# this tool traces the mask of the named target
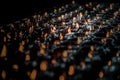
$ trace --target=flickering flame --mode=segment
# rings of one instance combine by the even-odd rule
[[[7,53],[7,49],[6,45],[3,45],[2,51],[1,52],[0,57],[6,57]]]
[[[21,43],[18,50],[21,52],[24,52],[24,47]]]
[[[48,15],[48,13],[46,12],[44,14],[46,18]]]
[[[91,45],[90,48],[91,51],[94,51],[95,48],[94,45]]]
[[[99,78],[103,78],[104,76],[104,75],[103,71],[100,71],[99,74]]]
[[[2,79],[6,79],[6,72],[3,70],[1,74]]]
[[[72,4],[74,5],[75,4],[75,0],[72,0]]]
[[[91,60],[93,57],[94,56],[90,53],[88,53],[88,56]]]
[[[56,59],[52,59],[51,62],[51,63],[55,65],[57,63]]]
[[[110,34],[108,31],[106,34],[106,38],[107,38],[111,35]]]
[[[79,26],[79,23],[76,23],[76,27],[78,30]]]
[[[40,70],[42,71],[46,71],[48,67],[48,65],[47,61],[42,61],[40,64]]]
[[[40,53],[41,55],[45,55],[45,50],[42,48],[40,48]]]
[[[62,55],[65,59],[68,55],[68,54],[66,50],[64,50],[62,54]]]
[[[35,69],[33,69],[30,75],[30,79],[32,80],[36,80],[37,72],[37,70]]]
[[[61,15],[61,18],[64,19],[64,15]]]
[[[86,30],[85,35],[88,36],[89,34],[88,30],[87,32]]]
[[[60,75],[59,78],[59,80],[65,80],[65,77],[62,75]]]
[[[74,75],[75,71],[75,67],[72,65],[70,67],[69,65],[68,75],[70,75],[70,76]]]
[[[4,35],[4,42],[6,42],[6,37]]]
[[[28,53],[25,57],[25,61],[30,61],[31,58],[29,54]]]
[[[64,34],[60,33],[60,38],[58,39],[63,40],[63,35]]]
[[[81,19],[83,17],[83,15],[81,11],[79,15]]]
[[[18,64],[13,64],[12,67],[13,69],[18,70],[19,68]]]
[[[68,46],[68,49],[72,49],[72,45],[70,43]]]
[[[79,36],[77,39],[77,44],[80,44],[81,40],[81,38]]]
[[[7,35],[7,38],[11,39],[11,36],[9,32]]]
[[[112,65],[112,61],[110,61],[112,60],[108,61],[108,66],[111,66]]]
[[[113,29],[110,29],[110,35],[113,34]]]
[[[71,34],[71,28],[69,27],[67,31],[68,31],[68,34]]]

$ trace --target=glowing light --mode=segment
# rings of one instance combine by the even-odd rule
[[[68,55],[68,54],[66,50],[64,50],[62,54],[62,55],[65,59]]]
[[[63,34],[61,32],[60,35],[59,39],[62,40],[63,40]]]
[[[25,58],[26,61],[30,61],[30,55],[28,53]]]
[[[6,45],[3,45],[2,51],[1,52],[0,57],[6,57],[7,53],[7,49]]]
[[[90,48],[91,51],[94,51],[95,48],[94,45],[91,45]]]
[[[36,80],[37,72],[37,70],[35,69],[33,69],[30,75],[30,79],[32,80]]]
[[[94,56],[90,53],[88,53],[88,56],[91,60],[93,57]]]
[[[24,52],[24,46],[20,44],[19,49],[17,49],[21,52]]]
[[[68,46],[68,49],[72,49],[72,45],[70,43]]]
[[[77,44],[80,44],[81,40],[81,38],[79,36],[77,39]]]
[[[47,61],[42,61],[40,64],[40,70],[42,71],[46,71],[47,69],[48,64]]]
[[[59,78],[59,80],[65,80],[65,77],[62,75],[60,75]]]
[[[70,67],[69,65],[68,75],[70,75],[70,76],[74,75],[75,71],[75,67],[72,65]]]
[[[18,64],[13,64],[12,67],[13,69],[18,70],[19,68]]]
[[[108,61],[108,66],[111,66],[112,65],[112,61],[110,61],[112,60]]]
[[[103,78],[104,76],[104,75],[103,71],[100,71],[99,74],[99,78]]]
[[[45,55],[45,51],[42,47],[40,50],[40,53],[41,55]]]
[[[1,74],[2,79],[5,79],[6,77],[6,72],[3,70]]]

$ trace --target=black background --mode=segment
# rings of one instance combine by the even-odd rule
[[[52,8],[54,6],[61,5],[67,3],[69,3],[73,0],[15,0],[17,1],[13,0],[15,1],[11,0],[0,0],[0,25],[6,24],[12,22],[13,22],[20,19],[31,16],[33,14],[36,12],[37,12],[47,9]],[[81,2],[79,3],[90,1],[97,2],[101,2],[99,1],[104,2],[104,1],[108,2],[113,0],[74,0],[77,2]],[[114,0],[112,1],[116,1],[118,0]]]
[[[54,6],[62,4],[71,2],[71,0],[67,1],[69,0],[18,0],[14,1],[0,0],[0,25],[5,24],[16,21],[17,20],[27,17],[28,17],[35,13],[36,12],[42,11],[46,9],[52,8]]]

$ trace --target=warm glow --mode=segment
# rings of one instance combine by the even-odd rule
[[[72,4],[75,4],[75,0],[72,0]]]
[[[81,38],[79,36],[77,39],[77,44],[80,44],[81,40]]]
[[[104,75],[103,71],[100,71],[99,74],[99,78],[103,78],[104,76]]]
[[[94,56],[90,53],[88,53],[88,56],[91,60],[93,57]]]
[[[62,75],[60,75],[59,78],[59,80],[65,80],[65,77]]]
[[[81,11],[79,15],[81,19],[83,17],[83,15]]]
[[[4,35],[4,42],[6,42],[6,37]]]
[[[29,71],[27,71],[27,75],[30,76],[31,72]]]
[[[69,27],[67,31],[68,31],[68,34],[71,34],[71,28]]]
[[[54,9],[54,13],[57,13],[57,11],[58,10]]]
[[[7,33],[7,38],[11,39],[11,37],[10,33]]]
[[[61,15],[61,18],[64,19],[64,15]]]
[[[37,72],[37,70],[35,69],[33,69],[30,75],[30,79],[32,80],[36,80]]]
[[[73,17],[73,22],[76,21],[76,17]]]
[[[68,49],[72,49],[72,45],[70,43],[68,46]]]
[[[112,60],[108,61],[108,66],[111,66],[112,65],[112,61],[110,61]]]
[[[60,41],[59,40],[55,40],[57,41],[54,41],[54,45],[60,45]]]
[[[90,48],[91,51],[94,51],[95,48],[94,45],[91,45]]]
[[[25,45],[25,41],[22,40],[21,45],[25,46],[23,45]]]
[[[21,52],[24,52],[24,46],[20,44],[19,49],[17,49]]]
[[[40,53],[41,55],[45,55],[45,51],[42,47],[40,50]]]
[[[3,70],[1,74],[2,79],[5,79],[6,77],[6,72]]]
[[[64,6],[60,7],[63,9],[64,9]]]
[[[89,35],[89,31],[86,31],[85,34],[87,37]]]
[[[25,61],[30,61],[30,55],[28,53],[25,58]]]
[[[45,40],[47,38],[48,34],[46,32],[44,35]]]
[[[18,70],[19,68],[18,64],[13,64],[12,67],[13,69]]]
[[[62,26],[65,26],[67,24],[64,22],[62,22]]]
[[[60,33],[60,38],[58,39],[63,40],[63,35],[64,34]]]
[[[48,66],[48,65],[47,61],[42,61],[40,64],[40,70],[42,71],[46,71]]]
[[[46,49],[46,45],[45,44],[41,44],[41,48],[44,49]]]
[[[52,59],[51,62],[54,66],[57,62],[56,59]]]
[[[77,30],[79,27],[79,23],[77,21],[76,26]]]
[[[110,29],[110,35],[113,34],[113,29]]]
[[[106,42],[106,39],[108,38],[103,38],[101,39],[102,43]]]
[[[120,30],[120,22],[117,27],[117,30]]]
[[[72,74],[73,76],[75,72],[75,68],[74,65],[70,65],[72,66],[69,66],[68,75],[72,76]]]
[[[37,18],[37,15],[35,15],[31,16],[35,19]]]
[[[7,49],[6,45],[3,45],[2,51],[1,52],[0,57],[6,57],[7,53]]]
[[[116,57],[119,57],[119,52],[117,52],[116,55]]]
[[[94,30],[94,26],[91,26],[90,29],[90,31]]]
[[[31,26],[29,29],[29,33],[31,33],[33,30]]]
[[[62,54],[62,56],[66,58],[68,55],[67,51],[65,49]]]
[[[106,34],[106,38],[108,38],[110,35],[108,31]]]
[[[61,17],[58,17],[58,20],[61,21]]]
[[[44,14],[46,18],[48,15],[48,13],[46,12]]]

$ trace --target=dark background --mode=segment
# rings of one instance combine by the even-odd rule
[[[37,12],[52,8],[53,6],[57,6],[62,5],[66,3],[69,3],[73,0],[15,0],[17,1],[13,0],[15,1],[11,0],[0,0],[0,25],[9,24],[7,23],[13,22],[17,20],[19,20],[23,18],[28,17],[32,15],[36,12],[37,14]],[[98,2],[104,2],[104,1],[108,2],[113,1],[113,0],[76,0],[75,1],[80,3],[89,1]],[[118,0],[114,0],[115,1],[116,1]]]
[[[71,0],[67,1],[69,0],[26,0],[22,1],[24,0],[20,0],[12,1],[13,0],[9,1],[5,0],[0,0],[0,25],[6,24],[12,22],[13,22],[20,19],[31,16],[33,14],[36,12],[37,14],[37,12],[45,10],[53,7],[54,6],[60,5],[71,2]]]

